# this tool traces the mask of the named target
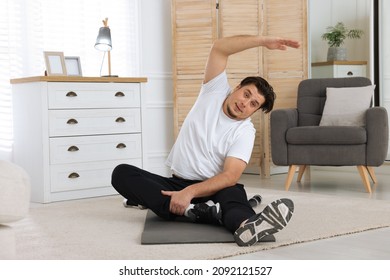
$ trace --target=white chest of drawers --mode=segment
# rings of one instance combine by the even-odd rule
[[[65,200],[116,194],[111,184],[111,172],[118,164],[125,163],[144,167],[145,154],[143,150],[142,123],[143,104],[142,99],[144,83],[147,78],[75,77],[48,77],[34,77],[11,80],[13,95],[14,129],[14,162],[24,168],[30,176],[32,189],[32,201],[44,203]]]
[[[335,78],[356,77],[366,77],[366,69],[367,61],[328,61],[326,62],[320,62],[312,63],[312,78]]]

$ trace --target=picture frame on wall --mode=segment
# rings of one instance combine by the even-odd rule
[[[44,57],[46,68],[46,72],[48,76],[66,76],[67,74],[65,63],[64,54],[63,52],[45,51],[44,52]]]
[[[81,66],[80,57],[76,56],[65,56],[65,64],[68,77],[69,76],[82,76],[82,70]]]

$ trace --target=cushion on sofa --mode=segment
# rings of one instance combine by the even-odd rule
[[[365,144],[367,141],[367,135],[365,127],[353,126],[304,126],[302,127],[296,127],[288,129],[286,136],[286,140],[288,144],[301,145],[354,145]]]
[[[371,86],[359,87],[350,87],[332,88],[330,87],[326,89],[326,100],[320,124],[320,126],[365,126],[365,112],[370,106],[374,92],[375,85],[369,85]]]

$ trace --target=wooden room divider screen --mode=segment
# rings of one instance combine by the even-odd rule
[[[251,49],[235,55],[229,58],[227,72],[231,86],[235,87],[241,80],[247,76],[259,75],[267,79],[274,88],[277,97],[274,108],[285,108],[296,107],[297,84],[303,79],[307,78],[307,0],[195,0],[172,0],[173,75],[174,83],[174,131],[176,137],[185,118],[195,101],[199,92],[203,77],[207,57],[212,44],[216,38],[242,34],[255,35],[282,36],[296,39],[301,42],[301,48],[284,51],[271,51],[261,48]],[[261,112],[257,112],[252,116],[252,120],[257,130],[255,144],[248,170],[254,170],[265,177],[270,176],[271,168],[271,160],[269,134],[269,116]]]

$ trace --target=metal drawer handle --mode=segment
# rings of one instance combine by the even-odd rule
[[[72,146],[68,148],[69,153],[70,152],[74,152],[79,151],[79,148],[76,146]]]
[[[346,74],[349,76],[353,76],[353,72],[351,71],[350,71]]]
[[[116,92],[115,97],[123,97],[126,95],[122,92]]]
[[[122,149],[126,148],[126,145],[124,143],[120,143],[115,147],[118,149]]]
[[[76,97],[77,95],[75,92],[71,91],[67,93],[66,96],[69,97]]]
[[[69,174],[68,178],[73,179],[80,177],[80,175],[78,173],[74,172],[70,174]]]
[[[67,124],[73,125],[74,124],[78,124],[78,121],[77,120],[72,118],[73,119],[69,119],[67,122]]]
[[[120,123],[126,122],[126,120],[122,117],[118,117],[115,121],[115,122]]]

